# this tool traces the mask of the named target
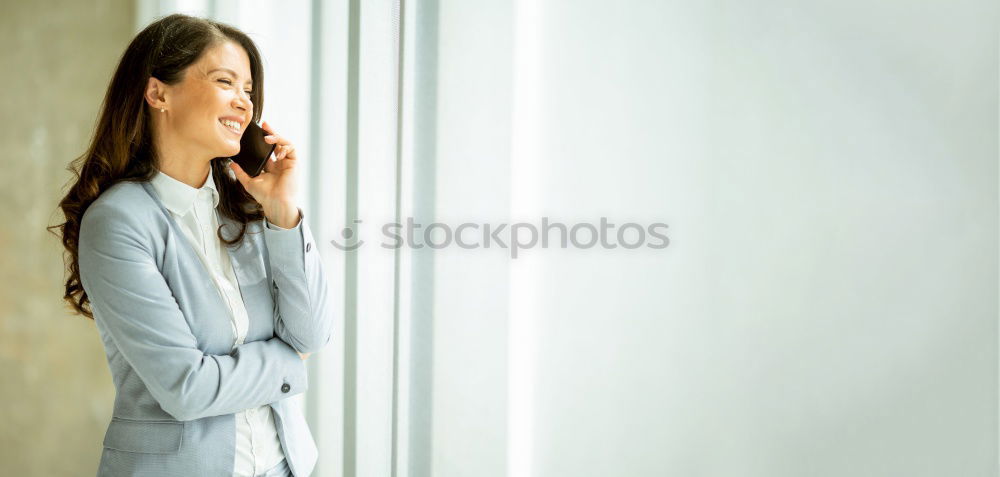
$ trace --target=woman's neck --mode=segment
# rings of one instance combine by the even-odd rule
[[[162,144],[157,144],[157,167],[159,171],[194,188],[201,188],[207,179],[211,165],[211,158],[206,158],[188,151],[182,151],[175,148],[166,147]]]

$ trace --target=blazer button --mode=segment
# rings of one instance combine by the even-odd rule
[[[306,252],[309,252],[311,248],[311,243],[307,243],[306,248]]]
[[[282,393],[288,393],[290,390],[290,386],[288,383],[284,383],[281,388]]]

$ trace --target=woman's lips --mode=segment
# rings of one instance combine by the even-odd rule
[[[241,135],[241,126],[237,129],[235,129],[229,125],[228,125],[224,123],[225,119],[220,119],[219,122],[220,126],[221,126],[228,131],[238,136]]]

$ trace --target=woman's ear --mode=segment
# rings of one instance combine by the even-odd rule
[[[166,96],[168,85],[154,77],[150,77],[147,83],[144,96],[147,103],[154,109],[166,109],[167,105]]]

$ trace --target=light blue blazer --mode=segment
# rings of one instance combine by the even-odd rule
[[[86,210],[81,223],[79,242],[79,267],[82,284],[89,297],[116,389],[113,416],[104,438],[98,476],[230,476],[233,471],[235,447],[235,412],[270,403],[287,463],[296,477],[309,476],[317,460],[317,449],[300,407],[287,399],[308,389],[306,365],[297,352],[317,352],[330,341],[334,310],[318,250],[305,216],[294,230],[274,230],[259,221],[251,223],[241,246],[228,248],[250,323],[245,343],[232,350],[234,339],[228,308],[196,252],[148,182],[119,182],[102,193]],[[231,239],[238,230],[238,223],[220,215],[224,235]]]

